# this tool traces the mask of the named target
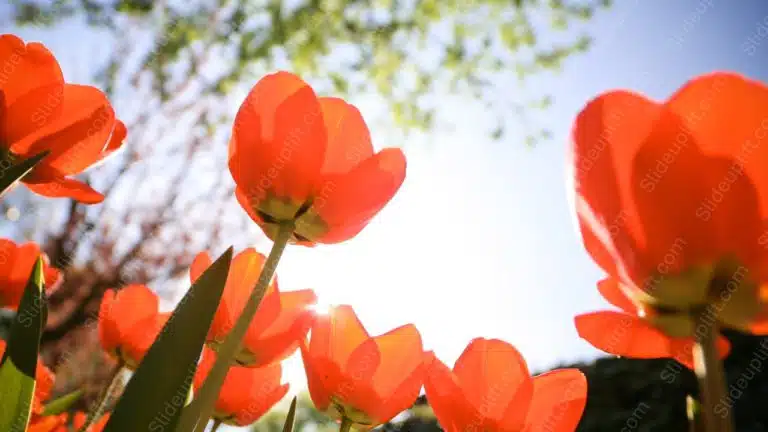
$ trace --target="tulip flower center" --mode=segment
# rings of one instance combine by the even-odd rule
[[[282,222],[294,220],[295,228],[291,240],[293,242],[312,242],[329,230],[328,226],[320,217],[313,207],[314,200],[310,198],[300,205],[290,200],[286,200],[273,196],[265,198],[260,204],[258,208],[254,209],[263,222],[262,226],[264,230],[271,239],[275,238]]]
[[[760,304],[758,285],[750,275],[748,268],[742,265],[735,259],[727,258],[713,265],[695,267],[676,275],[657,276],[642,290],[636,290],[634,296],[640,304],[640,314],[661,330],[673,337],[693,337],[702,324],[721,323],[728,327],[743,330],[747,330],[751,322],[761,309]]]
[[[333,412],[335,418],[345,418],[357,425],[363,426],[368,430],[377,424],[377,422],[371,418],[365,413],[345,403],[335,396],[331,396],[331,409]]]

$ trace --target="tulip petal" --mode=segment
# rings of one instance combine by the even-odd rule
[[[418,397],[424,380],[425,370],[424,364],[420,363],[418,367],[409,372],[403,372],[407,376],[399,379],[400,383],[389,395],[385,397],[375,406],[370,410],[370,415],[381,423],[386,423],[399,414],[412,406]]]
[[[12,151],[18,154],[37,154],[44,150],[52,151],[44,161],[45,165],[50,166],[65,175],[78,174],[101,159],[102,152],[109,143],[110,136],[115,125],[115,115],[104,93],[94,87],[68,84],[64,88],[62,99],[62,114],[46,125],[40,132],[46,135],[35,139],[25,139],[12,145]],[[16,109],[12,105],[11,110]]]
[[[319,357],[315,357],[310,353],[310,349],[304,341],[300,345],[300,351],[307,379],[308,389],[312,400],[316,408],[320,411],[324,412],[329,408],[331,400],[332,384],[329,380],[331,374],[330,371],[337,367],[325,359]]]
[[[58,178],[51,182],[39,183],[24,183],[30,190],[40,195],[53,198],[70,198],[85,204],[96,204],[101,203],[104,199],[104,195],[90,187],[88,184],[71,178]]]
[[[297,319],[309,312],[313,312],[308,308],[317,302],[317,297],[313,290],[301,290],[278,293],[279,309],[279,315],[275,317],[264,331],[261,337],[271,337],[277,335],[284,334],[296,325]]]
[[[424,386],[428,402],[435,414],[441,427],[447,432],[459,432],[470,422],[466,420],[471,417],[465,414],[470,404],[465,398],[462,390],[453,372],[431,352],[425,355],[425,363],[427,370],[425,375]]]
[[[195,283],[198,279],[212,263],[212,260],[208,252],[199,252],[195,257],[190,267],[190,277],[191,283]]]
[[[694,346],[694,342],[693,338],[672,338],[670,342],[668,357],[672,358],[679,362],[690,369],[694,370],[693,352]],[[717,347],[720,358],[723,359],[730,353],[731,345],[727,338],[718,335],[717,343]]]
[[[135,284],[126,286],[119,291],[107,290],[102,300],[99,315],[99,332],[103,348],[110,352],[127,342],[127,338],[132,334],[132,329],[141,328],[141,324],[152,324],[158,311],[159,301],[156,295],[147,286]]]
[[[666,110],[659,119],[655,127],[635,156],[633,171],[633,195],[646,236],[644,246],[652,269],[667,275],[688,269],[691,265],[716,262],[728,253],[735,253],[741,259],[749,259],[756,248],[762,222],[759,215],[756,191],[749,178],[740,171],[734,171],[734,161],[728,159],[709,157],[702,154],[678,115]],[[717,203],[711,200],[716,188],[726,184],[726,192],[719,192]],[[651,176],[655,179],[651,188],[647,182]]]
[[[623,263],[622,257],[635,257],[636,245],[643,234],[631,196],[631,163],[636,150],[641,146],[645,137],[652,129],[660,111],[660,105],[638,94],[625,91],[613,91],[604,94],[589,102],[577,117],[572,134],[573,140],[572,160],[576,207],[580,229],[587,250],[600,267],[613,277],[627,277],[633,280],[642,280],[644,273]]]
[[[254,329],[253,333],[247,333],[243,345],[254,357],[254,363],[247,366],[252,367],[257,367],[285,359],[294,353],[314,322],[314,313],[307,307],[316,302],[316,297],[313,291],[307,290],[290,292],[276,292],[270,295],[270,299],[264,298],[265,302],[275,301],[275,309],[279,311],[271,323],[263,323],[267,327]],[[251,325],[256,327],[256,323]]]
[[[606,278],[598,282],[597,288],[600,293],[606,301],[622,310],[623,311],[631,314],[636,313],[637,308],[627,295],[623,292],[617,280],[613,278]]]
[[[56,122],[61,116],[64,109],[63,102],[64,83],[51,83],[33,89],[17,98],[12,104],[6,100],[6,105],[4,115],[0,120],[0,132],[6,146],[10,147],[15,153],[32,156],[26,153],[33,142],[53,130],[48,127]]]
[[[320,239],[324,243],[336,243],[348,239],[349,231],[358,232],[390,201],[403,183],[406,173],[406,158],[400,149],[388,148],[367,159],[347,174],[326,176],[321,191],[327,191],[326,196],[318,198],[312,207],[331,229]]]
[[[370,337],[351,307],[347,305],[340,305],[335,307],[326,315],[318,316],[312,328],[312,333],[309,348],[310,353],[314,356],[327,358],[341,365],[346,365],[348,358],[354,350]]]
[[[668,357],[670,338],[640,318],[629,314],[612,311],[602,311],[579,315],[575,319],[575,323],[579,336],[587,341],[596,348],[611,354],[632,358],[648,359]]]
[[[391,395],[407,375],[421,366],[423,359],[421,336],[415,326],[408,324],[367,340],[353,351],[347,363],[347,371],[350,375],[368,377],[373,388],[380,397],[384,399]]]
[[[339,98],[324,97],[319,99],[328,136],[328,140],[324,163],[322,169],[323,174],[343,174],[349,172],[361,162],[373,156],[373,149],[369,130],[359,110],[354,106]]]
[[[759,81],[746,78],[731,72],[716,72],[703,75],[691,80],[678,90],[666,103],[667,107],[679,115],[686,128],[692,132],[703,151],[708,154],[741,158],[746,175],[759,185],[768,184],[768,172],[764,169],[768,159],[768,87]],[[764,196],[760,204],[761,214],[768,214],[768,196]]]
[[[318,183],[326,145],[326,133],[319,102],[312,88],[294,75],[284,72],[266,76],[256,84],[242,105],[236,116],[230,148],[230,170],[235,181],[254,205],[258,205],[268,190],[282,198],[291,198],[303,204]]]
[[[46,47],[39,43],[30,43],[26,45],[20,38],[11,34],[2,34],[0,38],[0,62],[3,66],[0,78],[0,89],[5,95],[7,105],[14,103],[18,98],[35,89],[53,84],[62,84],[64,81],[62,72],[54,56]]]
[[[467,399],[473,404],[480,415],[489,420],[511,430],[522,428],[533,391],[533,384],[524,358],[512,345],[497,339],[473,339],[456,362],[453,370]]]
[[[527,415],[525,432],[571,432],[575,430],[582,416],[587,401],[587,381],[583,373],[577,369],[563,369],[551,371],[533,378],[534,391],[531,404]]]

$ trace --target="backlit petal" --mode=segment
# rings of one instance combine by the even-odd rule
[[[611,354],[632,358],[650,359],[667,357],[669,353],[670,338],[640,318],[629,314],[611,311],[601,311],[576,316],[575,323],[579,336],[587,341],[596,348]]]
[[[525,432],[572,432],[576,429],[585,408],[587,397],[587,381],[583,373],[577,369],[562,369],[548,372],[533,378],[534,391],[532,401],[527,414]]]
[[[467,399],[473,404],[480,415],[498,424],[502,424],[512,430],[523,426],[527,409],[533,392],[533,384],[525,361],[519,352],[511,345],[501,340],[477,338],[472,340],[456,362],[453,371]]]
[[[328,136],[328,142],[322,171],[324,175],[331,174],[342,174],[348,172],[360,163],[373,155],[373,149],[369,130],[362,116],[357,108],[339,98],[324,97],[319,99]]]
[[[343,241],[349,238],[338,233],[348,231],[348,227],[354,227],[357,232],[380,211],[393,197],[403,183],[406,173],[406,161],[401,149],[389,148],[382,151],[364,161],[347,174],[327,176],[321,189],[321,196],[316,199],[312,207],[320,216],[323,221],[330,226],[330,230],[320,241],[324,243],[333,243]]]

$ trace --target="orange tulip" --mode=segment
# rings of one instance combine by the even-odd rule
[[[33,192],[50,197],[69,197],[88,204],[101,202],[105,197],[87,185],[70,177],[82,172],[119,148],[126,135],[126,128],[115,116],[114,112],[104,93],[94,87],[65,83],[59,64],[51,52],[40,43],[26,43],[12,34],[0,35],[0,61],[4,66],[0,72],[0,152],[12,160],[34,156],[44,150],[50,150],[50,154],[29,174],[22,179]]]
[[[109,419],[110,413],[106,413],[96,421],[88,428],[86,432],[101,432],[104,428],[106,424]],[[77,411],[73,416],[73,430],[79,430],[85,423],[87,419],[87,414],[83,412]],[[55,432],[68,432],[63,427]]]
[[[235,360],[242,366],[259,367],[283,360],[298,350],[299,341],[305,337],[314,319],[314,313],[308,307],[316,302],[317,298],[312,290],[303,290],[288,292],[279,292],[276,275],[269,286],[249,327],[243,340],[242,348]],[[208,345],[215,350],[226,338],[246,304],[263,268],[265,257],[252,248],[248,248],[236,255],[232,262],[222,298],[213,320],[207,339]],[[212,263],[210,256],[205,252],[197,255],[191,267],[190,274],[193,283]]]
[[[447,432],[481,431],[504,432],[573,432],[579,423],[586,403],[587,393],[587,380],[578,369],[556,370],[531,378],[525,360],[513,346],[500,340],[478,338],[471,341],[457,361],[452,371],[431,353],[427,353],[428,371],[425,378],[425,388],[427,399],[443,429]]]
[[[31,422],[26,432],[68,432],[78,430],[84,425],[87,418],[86,414],[82,412],[77,412],[71,416],[67,413],[51,416],[42,417]],[[89,427],[85,432],[101,432],[104,428],[109,418],[110,413],[107,413]],[[71,419],[71,429],[69,425]]]
[[[401,149],[388,148],[374,154],[369,131],[359,111],[341,99],[316,96],[312,88],[298,77],[286,72],[278,72],[262,78],[253,88],[236,115],[229,151],[229,168],[236,184],[236,196],[241,205],[270,238],[274,239],[281,221],[296,220],[296,227],[292,241],[306,245],[341,242],[356,236],[391,199],[405,180],[406,161]]]
[[[44,264],[43,268],[46,291],[49,293],[56,289],[62,280],[61,272],[54,268],[50,267],[47,255],[41,252],[37,244],[30,242],[19,245],[10,240],[0,238],[0,308],[16,309],[23,295],[24,290],[37,259],[42,255]]]
[[[310,342],[302,344],[301,351],[306,373],[310,395],[317,409],[335,418],[344,419],[363,431],[387,422],[402,411],[411,407],[419,394],[424,374],[422,344],[420,334],[412,324],[402,326],[382,335],[370,337],[350,306],[343,305],[332,308],[327,316],[319,316],[312,327]]]
[[[45,366],[39,357],[35,373],[35,391],[33,400],[31,413],[34,415],[42,413],[44,401],[47,401],[50,396],[53,386],[55,377],[49,368]],[[2,359],[6,348],[6,341],[0,339],[0,359]]]
[[[289,384],[281,384],[282,369],[280,363],[274,363],[264,367],[254,368],[249,368],[234,366],[229,369],[215,404],[213,418],[226,424],[244,426],[252,424],[265,414],[288,393]],[[194,384],[195,390],[201,387],[216,359],[216,353],[206,347],[194,378]]]
[[[98,326],[100,341],[103,349],[129,369],[134,370],[139,364],[169,318],[170,313],[159,313],[159,301],[157,295],[144,285],[135,284],[126,286],[119,291],[110,289],[105,292],[100,306]]]
[[[706,314],[726,326],[746,331],[765,331],[768,317],[765,299],[758,286],[768,281],[768,252],[764,221],[768,220],[768,104],[768,88],[763,84],[732,73],[713,73],[692,79],[667,100],[660,103],[628,91],[610,91],[590,101],[577,117],[573,131],[573,156],[571,162],[575,187],[575,205],[583,241],[592,258],[637,301],[645,319],[672,336],[687,337],[695,333],[694,315]]]
[[[653,326],[639,316],[640,310],[632,300],[626,296],[615,279],[607,278],[598,283],[598,290],[607,301],[623,311],[601,311],[578,315],[575,319],[575,324],[580,336],[595,347],[608,353],[630,358],[650,359],[657,358],[673,358],[693,370],[693,351],[694,341],[692,337],[678,338],[670,337]],[[730,344],[726,338],[719,336],[717,344],[722,359],[730,352]]]
[[[67,413],[61,413],[63,414],[41,417],[31,420],[26,432],[68,432],[66,428],[68,417]]]

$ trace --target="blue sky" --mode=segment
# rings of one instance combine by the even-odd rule
[[[452,363],[472,337],[498,337],[516,345],[537,372],[561,363],[588,360],[602,354],[577,337],[572,321],[575,314],[606,307],[594,288],[601,275],[582,247],[568,206],[564,168],[571,121],[587,100],[599,93],[614,88],[629,88],[663,99],[692,76],[716,70],[734,70],[768,82],[768,62],[757,60],[768,58],[768,2],[757,0],[730,2],[723,0],[625,0],[598,16],[588,27],[596,42],[588,53],[569,60],[561,74],[534,79],[530,84],[555,94],[555,104],[543,119],[555,135],[531,150],[513,130],[501,143],[485,138],[493,123],[480,105],[462,97],[440,98],[440,123],[454,125],[454,130],[438,130],[405,143],[385,141],[391,137],[384,127],[372,127],[375,146],[404,145],[409,162],[408,177],[399,195],[359,237],[344,244],[311,249],[289,248],[278,271],[283,289],[314,288],[325,304],[344,303],[352,304],[371,333],[379,333],[412,321],[421,330],[426,349],[433,349],[445,362]],[[84,61],[89,54],[49,33],[24,31],[20,34],[50,43],[57,54],[72,47]],[[299,388],[304,385],[299,359],[291,359],[287,366],[289,379]],[[514,98],[517,91],[513,78],[499,83],[496,93]],[[76,61],[64,64],[65,75],[82,77],[82,66]],[[363,115],[377,109],[361,104]]]

